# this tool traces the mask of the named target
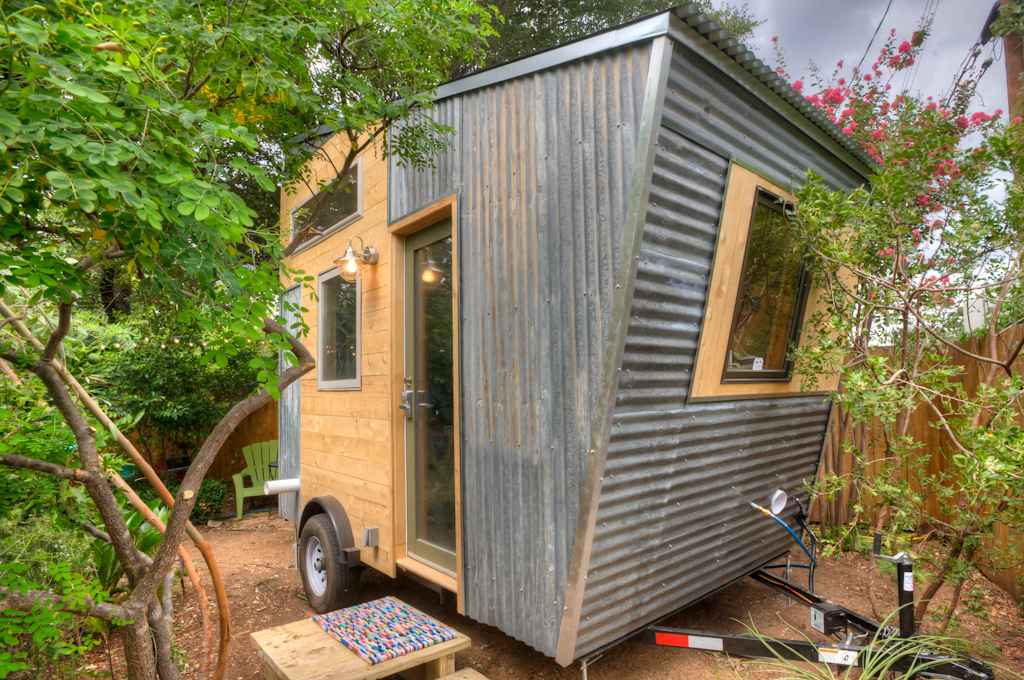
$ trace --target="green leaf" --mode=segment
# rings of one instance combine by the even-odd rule
[[[69,188],[71,185],[71,180],[66,174],[60,171],[54,170],[46,173],[46,178],[55,189]]]
[[[15,134],[21,127],[21,121],[10,113],[4,110],[0,110],[0,133],[11,135]]]
[[[197,203],[193,201],[184,201],[179,203],[177,207],[178,213],[184,216],[188,216],[193,214],[196,210],[197,206]]]
[[[194,216],[196,220],[200,221],[204,221],[210,214],[210,210],[208,206],[202,203],[199,204],[194,207]]]

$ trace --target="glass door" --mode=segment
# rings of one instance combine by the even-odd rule
[[[451,219],[407,237],[405,247],[405,292],[406,378],[402,407],[406,415],[407,554],[454,576],[456,567],[455,452],[456,437],[453,344],[453,303]]]

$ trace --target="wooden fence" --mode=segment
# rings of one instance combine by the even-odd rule
[[[819,483],[823,482],[826,475],[837,475],[849,480],[854,468],[853,450],[857,450],[861,459],[866,463],[866,477],[878,474],[885,453],[884,442],[877,434],[877,427],[851,424],[839,408],[834,408],[823,447],[818,476]],[[938,474],[947,468],[951,447],[948,435],[935,425],[937,420],[929,407],[923,406],[912,415],[908,433],[923,444],[922,452],[928,456],[927,473]],[[812,518],[826,526],[839,526],[855,520],[850,499],[854,491],[848,483],[832,500],[820,494],[812,509]],[[974,395],[984,378],[982,362],[955,350],[949,362],[964,368],[959,378],[968,395]],[[1011,569],[991,571],[988,576],[1020,602],[1024,593],[1024,566]],[[1001,523],[997,527],[993,540],[996,545],[1015,550],[1024,561],[1024,539]],[[998,355],[1003,358],[1024,335],[1024,326],[1018,325],[1004,332],[997,340]],[[981,357],[989,355],[987,338],[971,339],[959,347]],[[939,514],[938,500],[931,497],[926,500],[928,513]],[[1013,365],[1018,371],[1024,368],[1024,358],[1019,357]],[[905,478],[912,486],[917,487],[916,474]],[[875,517],[860,517],[859,521],[874,522]]]
[[[228,438],[218,453],[207,474],[211,478],[229,481],[232,475],[241,471],[246,465],[242,451],[243,447],[255,443],[276,439],[278,435],[278,407],[276,401],[271,401],[245,418]],[[159,469],[164,459],[164,453],[159,445],[145,448]],[[128,433],[129,439],[135,440],[137,433]],[[145,447],[139,446],[140,450]]]
[[[271,400],[242,421],[221,448],[208,473],[209,477],[226,480],[230,480],[231,476],[245,468],[246,464],[241,449],[249,444],[278,439],[278,401]]]

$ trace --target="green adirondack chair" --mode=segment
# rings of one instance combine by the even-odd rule
[[[271,440],[266,442],[258,443],[243,447],[242,451],[248,467],[232,477],[235,486],[236,508],[236,520],[242,516],[244,498],[264,495],[264,482],[277,479],[277,469],[269,467],[269,463],[276,462],[278,458],[278,440]],[[250,478],[253,485],[249,487],[245,487],[243,479],[246,475]]]

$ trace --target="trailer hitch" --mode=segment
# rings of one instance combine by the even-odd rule
[[[912,674],[916,677],[950,680],[994,680],[995,676],[990,666],[978,660],[967,658],[958,658],[924,649],[908,652],[906,646],[914,643],[895,637],[868,646],[817,643],[809,640],[781,640],[762,638],[751,635],[737,635],[654,626],[650,626],[633,637],[631,641],[644,644],[720,652],[731,656],[755,659],[770,658],[801,662],[822,663],[840,666],[871,667],[884,666],[889,669]]]
[[[637,643],[712,651],[748,658],[769,658],[867,668],[881,666],[919,678],[938,680],[994,680],[995,674],[989,665],[979,660],[928,648],[916,639],[913,614],[913,566],[908,552],[886,557],[881,554],[881,536],[876,533],[873,550],[876,557],[896,564],[898,573],[900,628],[881,624],[762,568],[750,574],[753,579],[810,608],[811,628],[823,635],[838,637],[840,643],[819,643],[808,640],[776,640],[753,635],[736,635],[651,625],[637,632],[630,640]]]

